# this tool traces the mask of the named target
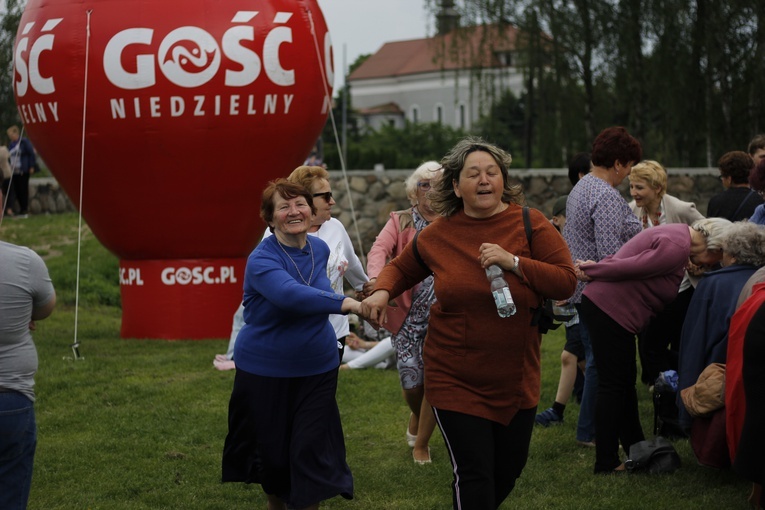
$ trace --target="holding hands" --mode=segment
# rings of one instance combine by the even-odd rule
[[[374,290],[377,278],[370,278],[369,282],[364,283],[362,290],[358,299],[362,300],[365,298],[370,296]]]
[[[390,296],[387,290],[378,290],[364,299],[361,304],[361,314],[373,327],[378,328],[383,324],[387,322],[386,316],[386,312]]]
[[[590,260],[584,261],[577,259],[575,262],[575,272],[577,279],[581,281],[586,282],[592,281],[592,278],[588,276],[585,271],[589,265],[595,264],[595,261]]]
[[[380,291],[367,298],[363,302],[347,296],[343,301],[341,309],[342,313],[353,313],[360,316],[377,330],[385,320],[385,309],[387,306],[387,291]],[[382,293],[386,296],[381,305],[379,303]]]

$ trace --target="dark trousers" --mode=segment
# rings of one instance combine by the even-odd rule
[[[8,193],[8,197],[6,209],[13,209],[14,203],[17,200],[19,204],[19,210],[20,214],[28,214],[28,208],[29,184],[30,173],[24,174],[14,174],[11,180]]]
[[[694,289],[690,287],[684,291],[678,294],[677,298],[655,317],[650,322],[644,331],[638,335],[638,348],[642,370],[641,379],[644,384],[653,385],[660,373],[669,370],[678,370],[678,356],[681,333],[683,324]]]
[[[2,391],[0,395],[0,508],[4,510],[26,510],[32,481],[34,457],[37,443],[37,435],[34,408],[32,401],[27,397],[15,391]]]
[[[512,490],[527,461],[536,408],[520,410],[507,426],[482,418],[457,412],[433,408],[435,416],[451,459],[454,474],[453,489],[453,508],[464,510],[496,510]]]
[[[631,445],[644,439],[639,417],[636,383],[637,371],[635,334],[626,330],[584,296],[580,307],[590,334],[593,352],[598,369],[598,382],[595,411],[596,453],[595,472],[609,472],[621,464],[618,448],[620,440],[625,452],[629,452]]]
[[[15,202],[15,186],[11,186],[11,178],[3,180],[2,186],[3,196],[3,203],[5,208],[3,212],[5,212],[9,209],[13,210],[13,206]]]

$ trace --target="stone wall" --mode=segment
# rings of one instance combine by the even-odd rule
[[[358,232],[365,254],[369,251],[377,235],[388,219],[390,212],[410,207],[403,182],[412,172],[408,170],[386,170],[381,172],[357,171],[347,171],[348,186],[340,171],[330,171],[331,186],[337,204],[333,209],[333,215],[345,225],[359,253],[356,229],[353,225],[348,195],[349,187],[358,227]],[[531,207],[539,209],[549,217],[555,200],[561,195],[568,193],[572,189],[565,169],[537,169],[533,170],[511,170],[511,177],[523,186],[527,203]],[[718,169],[669,169],[668,192],[682,200],[694,202],[701,213],[705,215],[709,198],[723,189],[717,177]],[[628,179],[618,188],[626,200],[630,201]]]
[[[29,212],[32,214],[51,214],[68,212],[72,212],[76,210],[69,198],[54,178],[31,178],[29,185]],[[16,212],[18,212],[18,204],[15,205]]]
[[[357,171],[347,171],[348,186],[341,171],[330,171],[331,186],[337,203],[332,212],[345,226],[359,253],[367,254],[377,235],[387,221],[390,212],[410,207],[403,182],[410,174],[411,170],[388,170],[375,172]],[[537,169],[533,170],[511,170],[511,176],[524,187],[526,200],[529,206],[539,209],[549,217],[554,203],[557,197],[570,191],[571,186],[565,169]],[[682,200],[694,202],[701,213],[705,215],[709,198],[723,189],[717,177],[718,169],[669,169],[668,192]],[[35,214],[45,214],[76,211],[69,199],[53,178],[30,179],[30,213]],[[627,179],[618,189],[629,202],[629,183]],[[352,220],[354,213],[357,219],[358,236]],[[348,187],[353,201],[353,215],[351,210]],[[361,237],[362,250],[358,250],[358,237]]]

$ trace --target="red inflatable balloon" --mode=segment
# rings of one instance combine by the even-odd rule
[[[259,217],[259,197],[268,180],[288,175],[308,154],[326,122],[334,79],[329,34],[316,0],[191,0],[154,2],[123,0],[30,0],[21,19],[16,41],[14,86],[19,111],[31,140],[100,241],[121,259],[120,279],[123,305],[122,337],[201,338],[228,336],[234,311],[241,299],[244,262],[265,228]]]

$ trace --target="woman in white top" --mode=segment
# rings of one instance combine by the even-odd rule
[[[357,291],[361,291],[364,284],[369,281],[362,264],[355,252],[353,245],[342,223],[331,216],[331,209],[335,202],[333,198],[327,170],[319,166],[299,166],[288,176],[287,180],[302,185],[311,192],[317,212],[308,233],[316,236],[326,242],[330,249],[330,253],[327,268],[327,275],[334,291],[339,294],[344,294],[344,278]],[[345,340],[350,331],[348,316],[332,314],[329,318],[338,340],[339,357],[342,361],[345,344]],[[264,238],[271,234],[267,229]]]
[[[638,343],[642,372],[641,378],[643,383],[650,386],[654,384],[660,373],[671,369],[676,371],[681,330],[696,280],[692,281],[687,272],[680,286],[677,299],[651,320],[644,332],[640,334]],[[630,176],[630,191],[633,201],[629,204],[632,210],[641,221],[644,230],[654,226],[670,223],[684,223],[690,226],[696,221],[704,218],[693,203],[683,201],[666,193],[667,187],[667,173],[663,166],[656,161],[644,160],[633,167]]]
[[[334,291],[339,294],[344,294],[344,278],[348,281],[356,291],[361,291],[364,284],[369,281],[362,264],[355,252],[351,240],[341,222],[331,216],[331,209],[335,202],[333,198],[327,170],[318,166],[299,166],[286,179],[301,185],[310,191],[314,199],[314,205],[317,211],[308,234],[319,237],[330,247],[330,253],[327,266],[327,275]],[[339,357],[342,362],[346,338],[350,331],[348,315],[330,314],[329,318],[338,340]],[[215,357],[214,364],[219,370],[230,370],[235,368],[235,361],[227,355],[220,354]],[[232,332],[232,340],[229,346],[229,353],[233,354],[234,337]],[[266,229],[263,240],[271,235],[270,229]],[[236,318],[234,328],[236,328]]]

